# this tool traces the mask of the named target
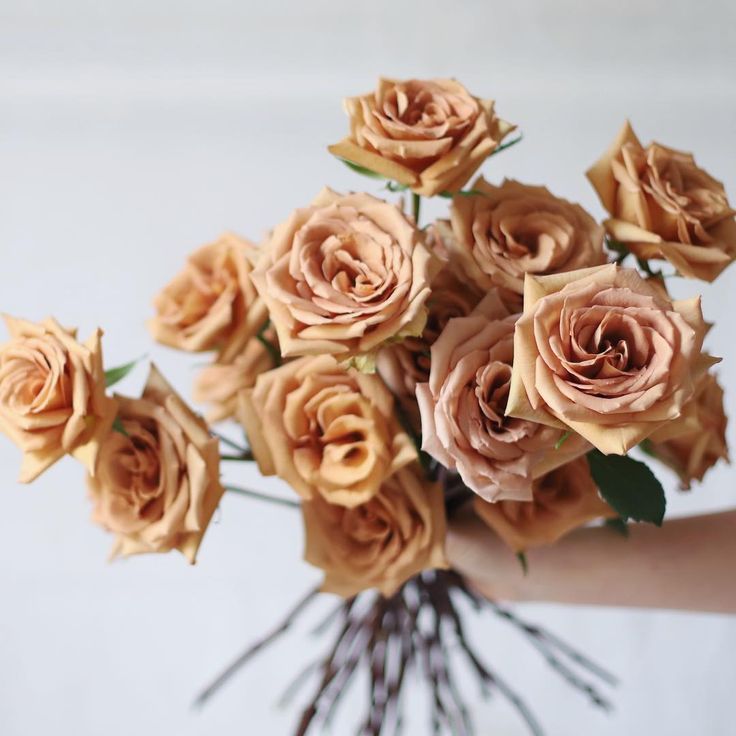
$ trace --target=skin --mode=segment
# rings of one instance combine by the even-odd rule
[[[527,554],[529,573],[525,576],[515,555],[468,508],[451,521],[448,532],[447,552],[451,566],[466,576],[477,589],[490,599],[666,609],[736,614],[736,510],[666,521],[661,529],[647,524],[630,524],[630,536],[626,538],[606,527],[584,528],[571,533],[554,545],[529,550]]]

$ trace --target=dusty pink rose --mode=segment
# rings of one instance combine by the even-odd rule
[[[485,290],[494,286],[522,294],[525,274],[541,275],[569,271],[605,263],[606,259],[603,249],[603,230],[581,206],[555,196],[544,187],[528,185],[512,180],[504,180],[500,186],[493,186],[481,178],[471,188],[480,194],[469,196],[455,196],[451,208],[452,237],[447,242],[451,255],[472,283]]]
[[[118,418],[123,431],[114,430],[107,435],[98,456],[95,475],[88,478],[89,492],[94,505],[93,520],[116,535],[112,556],[179,550],[193,564],[203,536],[223,493],[219,478],[219,442],[211,436],[204,421],[190,410],[153,365],[149,377],[141,399],[117,397],[119,404]]]
[[[466,485],[489,502],[504,499],[531,500],[532,484],[535,477],[585,451],[585,445],[577,438],[570,438],[558,449],[554,449],[563,432],[531,421],[505,417],[514,348],[514,328],[518,315],[509,315],[495,291],[491,291],[469,316],[450,320],[431,349],[431,367],[428,382],[418,384],[416,391],[421,417],[423,449],[444,466],[457,471]]]
[[[320,495],[331,504],[353,507],[370,500],[388,477],[417,458],[416,450],[410,438],[401,428],[395,413],[394,399],[379,377],[340,366],[331,355],[300,358],[261,374],[256,380],[255,387],[241,392],[239,417],[245,429],[262,475],[277,475],[291,485],[304,500]]]
[[[253,272],[253,281],[268,307],[272,323],[277,331],[283,356],[330,354],[368,370],[372,369],[377,351],[386,340],[421,334],[426,320],[425,304],[430,292],[433,259],[414,223],[395,206],[366,194],[340,195],[326,188],[311,206],[297,210],[283,223],[274,229]]]
[[[183,270],[155,297],[154,304],[156,315],[148,324],[153,338],[164,345],[192,352],[216,350],[222,362],[229,362],[243,350],[248,341],[264,324],[269,315],[251,280],[251,273],[258,250],[251,242],[231,233],[226,233],[217,240],[202,247],[190,255]]]
[[[4,316],[11,340],[0,348],[0,428],[23,452],[20,481],[28,484],[66,454],[71,454],[93,471],[100,444],[112,425],[116,409],[115,401],[106,396],[101,341],[102,331],[97,329],[85,344],[78,343],[75,330],[66,329],[52,319],[37,323]]]
[[[379,492],[368,501],[353,508],[332,505],[319,496],[302,504],[306,539],[305,560],[326,572],[322,590],[348,597],[366,589],[377,588],[386,596],[393,594],[403,582],[425,569],[446,567],[444,552],[445,526],[444,498],[441,486],[427,481],[418,465],[414,462],[386,479]]]
[[[729,203],[723,185],[697,166],[692,155],[654,143],[643,147],[627,120],[607,152],[586,173],[610,217],[604,224],[610,235],[639,257],[667,260],[684,276],[713,281],[736,257],[736,212]]]
[[[345,100],[344,104],[350,119],[350,135],[339,143],[328,148],[335,155],[407,186],[420,195],[433,196],[439,192],[459,190],[514,127],[495,116],[493,100],[482,100],[473,96],[459,83],[452,79],[412,80],[401,81],[381,78],[375,92]]]
[[[697,378],[715,361],[700,353],[706,329],[698,298],[673,303],[664,296],[662,289],[648,284],[637,272],[613,264],[557,275],[526,278],[523,314],[516,326],[513,371],[507,410],[508,415],[573,430],[606,454],[624,454],[664,424],[678,417],[692,395]]]

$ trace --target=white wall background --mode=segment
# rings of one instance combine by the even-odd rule
[[[1,0],[0,22],[0,310],[36,319],[51,314],[86,333],[99,324],[105,328],[107,361],[112,366],[148,351],[186,395],[197,361],[151,345],[144,327],[152,295],[175,273],[187,252],[229,227],[256,238],[327,183],[337,188],[374,188],[331,160],[323,148],[346,131],[339,98],[371,89],[377,75],[456,76],[478,95],[497,97],[499,112],[522,126],[526,141],[484,167],[491,180],[507,175],[542,183],[602,214],[582,174],[629,115],[641,137],[692,150],[736,198],[736,5],[729,2],[582,1],[346,2],[331,0],[255,3],[220,0],[33,1]],[[289,734],[296,715],[274,707],[280,689],[306,658],[321,649],[302,630],[256,661],[202,713],[189,712],[191,697],[242,645],[271,625],[319,576],[300,562],[301,532],[295,513],[226,497],[194,569],[174,555],[106,565],[108,537],[89,523],[81,469],[68,460],[28,488],[16,485],[17,452],[3,440],[0,449],[0,731],[3,736],[174,734]],[[575,641],[622,676],[614,715],[602,715],[557,681],[522,643],[492,621],[472,625],[473,638],[508,679],[526,692],[552,735],[732,735],[736,621],[724,617],[527,605],[522,612]],[[712,351],[725,357],[720,376],[729,384],[728,409],[736,417],[735,269],[703,289],[706,314],[717,322],[708,341]],[[666,475],[673,513],[734,506],[733,471],[723,466],[689,496],[676,495],[673,477]],[[525,731],[506,705],[477,703],[478,734],[522,735]],[[425,702],[412,694],[410,735],[426,735]],[[140,368],[121,388],[137,392],[146,372]],[[692,294],[699,286],[688,282],[676,288]],[[353,733],[340,724],[333,733]]]

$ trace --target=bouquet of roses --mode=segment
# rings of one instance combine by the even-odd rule
[[[20,481],[30,482],[68,453],[85,465],[94,520],[114,534],[113,557],[177,549],[192,563],[224,491],[298,507],[304,519],[306,560],[324,571],[322,587],[307,594],[276,630],[243,653],[198,699],[202,703],[234,672],[273,639],[322,591],[341,597],[320,631],[336,631],[330,651],[296,678],[289,692],[313,679],[315,689],[295,732],[301,735],[329,721],[345,687],[361,672],[371,685],[362,734],[387,734],[401,727],[400,697],[407,672],[414,669],[430,689],[432,732],[471,733],[472,725],[452,672],[461,657],[487,692],[497,691],[510,700],[535,734],[542,729],[517,693],[474,651],[465,634],[466,604],[495,614],[523,633],[553,669],[600,706],[608,704],[592,680],[612,681],[607,673],[552,633],[520,620],[509,608],[480,596],[447,563],[444,551],[447,518],[468,505],[518,556],[522,575],[529,547],[551,544],[582,524],[606,523],[625,535],[628,521],[663,524],[666,494],[648,466],[626,454],[637,447],[676,470],[685,488],[727,454],[722,394],[703,344],[707,331],[699,298],[673,302],[665,284],[670,275],[712,281],[736,257],[736,222],[722,185],[697,166],[691,155],[653,143],[643,147],[628,123],[587,174],[609,216],[600,226],[587,211],[542,187],[505,179],[496,185],[475,174],[487,159],[521,140],[488,99],[475,98],[458,81],[381,80],[375,92],[346,100],[350,134],[328,150],[384,193],[338,193],[327,188],[271,230],[259,246],[230,233],[190,254],[181,272],[156,296],[150,329],[155,341],[185,352],[211,352],[215,359],[197,376],[193,399],[210,407],[203,419],[178,396],[153,364],[140,398],[108,392],[136,363],[105,370],[99,329],[85,342],[53,319],[35,323],[6,316],[10,339],[0,352],[0,428],[23,452]],[[221,482],[222,462],[256,462],[261,475],[277,475],[294,489],[292,500]],[[450,202],[448,218],[421,222],[422,197],[444,197]],[[235,441],[212,427],[233,419],[245,432]]]

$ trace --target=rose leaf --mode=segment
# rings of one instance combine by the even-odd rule
[[[109,388],[117,383],[124,378],[130,373],[140,360],[140,358],[123,365],[112,368],[105,371],[105,384],[107,388]]]
[[[666,509],[666,499],[662,485],[646,464],[624,455],[605,455],[596,449],[586,454],[592,476],[598,487],[603,498],[619,515],[624,520],[631,519],[655,524],[661,527]]]

